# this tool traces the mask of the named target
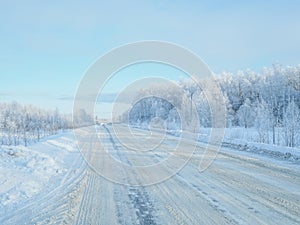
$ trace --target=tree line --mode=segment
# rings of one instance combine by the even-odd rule
[[[224,72],[215,76],[215,78],[222,92],[226,106],[226,125],[228,128],[237,127],[243,127],[244,130],[251,129],[256,131],[258,135],[258,142],[289,146],[291,147],[300,146],[300,66],[288,66],[284,67],[278,64],[274,64],[271,68],[265,68],[259,73],[249,70],[232,73]],[[129,112],[126,112],[121,119],[135,125],[149,124],[153,118],[157,117],[165,121],[167,129],[179,129],[181,120],[173,105],[168,103],[164,99],[174,98],[174,101],[180,102],[181,110],[190,110],[190,102],[184,102],[182,96],[182,92],[173,87],[169,87],[156,85],[140,91],[139,96],[140,101],[134,104]],[[211,127],[212,125],[210,106],[201,87],[190,80],[180,80],[179,85],[186,95],[196,106],[199,116],[201,127]],[[142,95],[148,96],[152,94],[156,96],[141,99]],[[183,118],[191,123],[192,118]]]
[[[70,128],[71,124],[70,119],[66,116],[59,113],[58,109],[52,111],[50,110],[45,110],[29,105],[22,105],[15,102],[11,103],[0,103],[0,145],[16,145],[23,144],[26,146],[30,143],[38,141],[42,138],[46,136],[55,134],[64,129]]]

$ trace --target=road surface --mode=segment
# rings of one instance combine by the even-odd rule
[[[145,165],[151,163],[156,163],[164,159],[172,149],[177,141],[175,137],[167,137],[159,147],[159,151],[154,154],[146,154],[136,151],[128,151],[124,143],[120,143],[111,126],[105,126],[99,126],[99,132],[100,144],[97,137],[87,131],[84,135],[85,143],[92,150],[83,154],[95,168],[90,168],[80,155],[74,165],[79,169],[80,173],[70,173],[63,185],[47,195],[35,200],[29,205],[4,218],[2,224],[100,224],[142,224],[146,225],[155,224],[270,224],[300,224],[300,165],[274,160],[262,160],[254,156],[237,154],[233,151],[221,151],[211,166],[203,172],[199,172],[198,167],[199,159],[196,154],[181,171],[161,183],[145,186],[134,173],[130,173],[125,169],[121,171],[105,162],[105,158],[96,149],[102,147],[117,161],[130,165]],[[142,148],[148,141],[141,139],[141,143],[132,143],[130,138],[126,139],[127,133],[122,133],[127,146],[138,145]],[[120,184],[109,181],[110,178],[119,179],[125,183],[134,184],[134,186]],[[165,171],[151,171],[155,173],[167,174],[171,168],[165,167]],[[100,170],[105,170],[109,177],[104,177],[99,175]],[[186,148],[192,147],[190,141],[186,141]],[[196,150],[201,152],[201,147]]]

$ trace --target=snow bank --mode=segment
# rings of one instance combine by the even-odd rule
[[[244,151],[251,152],[256,154],[260,154],[268,156],[275,158],[292,161],[299,161],[300,163],[300,149],[298,148],[293,148],[281,146],[275,146],[277,145],[258,143],[252,142],[248,142],[244,140],[233,140],[230,142],[227,141],[223,142],[222,147],[224,147],[241,151]]]
[[[4,206],[9,204],[13,204],[17,202],[21,199],[25,199],[31,197],[36,193],[40,191],[41,189],[49,180],[60,168],[50,156],[45,154],[34,151],[28,148],[23,146],[19,146],[13,147],[2,146],[0,149],[0,157],[1,159],[0,172],[1,170],[0,179],[1,184],[0,189],[0,205]]]
[[[23,146],[0,146],[0,199],[0,218],[6,213],[20,207],[21,204],[31,200],[38,194],[50,191],[51,190],[60,185],[75,159],[79,154],[76,147],[75,147],[73,134],[69,131],[68,133],[56,135],[45,139],[41,142],[32,145],[27,147]],[[77,155],[73,153],[77,151]]]
[[[244,151],[252,153],[266,156],[277,159],[300,162],[300,148],[296,147],[290,148],[292,147],[281,146],[270,144],[260,143],[252,141],[247,141],[246,138],[253,137],[257,134],[254,130],[249,129],[246,134],[242,133],[240,129],[234,129],[226,128],[224,131],[224,138],[222,144],[222,148],[232,149],[233,150]],[[194,139],[197,135],[194,134],[189,136],[187,131],[175,130],[168,130],[167,134],[177,137],[180,137],[185,132],[184,138],[189,139],[192,141],[197,141],[201,143],[206,143],[209,141],[211,129],[209,128],[201,128],[198,136],[198,140]],[[210,144],[214,144],[212,139]],[[255,138],[252,139],[255,140]]]

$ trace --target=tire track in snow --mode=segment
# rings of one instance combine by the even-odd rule
[[[150,199],[149,195],[145,189],[140,182],[141,186],[137,187],[129,186],[131,187],[126,187],[129,199],[134,208],[137,219],[139,223],[137,224],[146,225],[155,225],[156,223],[153,215],[155,210],[152,202]],[[132,164],[128,158],[124,153],[122,154],[111,133],[105,125],[104,128],[106,131],[112,144],[113,150],[115,150],[116,151],[120,161],[122,162],[126,162],[127,164],[132,166]],[[127,180],[127,183],[131,183],[128,175],[128,174],[123,173]],[[133,176],[129,176],[132,178],[133,177],[137,178],[138,177],[133,174]]]

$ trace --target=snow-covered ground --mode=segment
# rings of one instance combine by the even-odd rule
[[[76,173],[77,167],[81,164],[75,165],[73,164],[80,155],[75,144],[73,134],[71,131],[69,131],[43,139],[41,142],[33,144],[27,147],[23,146],[0,146],[0,156],[1,160],[0,165],[0,220],[6,215],[27,205],[44,196],[61,185],[66,181],[66,176],[70,173]]]
[[[150,131],[132,128],[140,139],[136,140],[131,138],[124,126],[118,125],[119,137],[111,125],[99,126],[99,136],[90,132],[91,128],[83,128],[79,131],[83,136],[84,146],[88,146],[88,158],[94,167],[90,170],[76,146],[76,139],[71,131],[50,137],[28,147],[20,146],[12,147],[2,146],[0,153],[1,160],[0,169],[0,224],[8,225],[13,224],[193,224],[247,224],[251,223],[260,224],[268,223],[277,224],[296,224],[300,222],[299,211],[300,196],[299,189],[299,161],[290,158],[281,160],[263,153],[255,154],[245,148],[245,143],[231,143],[228,147],[223,146],[221,150],[210,167],[203,172],[199,172],[198,167],[206,142],[199,142],[199,148],[186,166],[171,178],[150,186],[143,186],[142,178],[148,180],[152,175],[169,174],[175,167],[171,165],[156,168],[152,170],[145,170],[146,174],[140,174],[121,167],[114,167],[98,150],[102,147],[119,162],[125,162],[129,165],[136,165],[140,168],[146,165],[155,165],[159,162],[164,162],[166,156],[171,154],[179,139],[173,135],[166,135],[159,148],[148,152],[130,151],[124,146],[137,146],[142,149],[163,136],[158,130],[151,140],[144,137]],[[195,144],[194,140],[184,139],[181,149],[174,162],[178,163],[188,159],[183,150]],[[128,184],[141,184],[136,186],[121,185],[108,180],[118,178]],[[98,170],[105,172],[104,177],[97,175]],[[256,149],[260,149],[271,147],[258,145]],[[100,136],[101,144],[98,140]],[[125,141],[121,144],[120,140]]]

